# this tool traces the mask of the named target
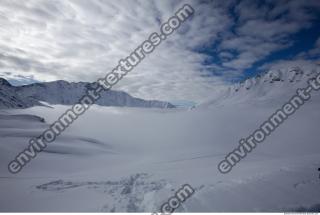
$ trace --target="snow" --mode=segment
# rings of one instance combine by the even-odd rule
[[[50,104],[72,105],[78,102],[83,95],[85,95],[88,89],[92,89],[94,84],[85,82],[71,83],[64,81],[58,81],[41,83],[37,83],[16,87],[11,85],[4,79],[0,78],[0,109],[11,108],[26,108],[43,104],[43,102]],[[134,107],[157,108],[175,108],[171,103],[154,100],[145,100],[133,97],[125,92],[110,90],[108,91],[101,92],[101,98],[95,103],[102,106],[123,106]]]
[[[10,174],[7,169],[7,164],[22,150],[26,147],[29,139],[40,134],[48,125],[56,120],[69,106],[65,105],[37,106],[26,109],[12,109],[0,111],[0,191],[0,211],[57,212],[61,211],[68,212],[106,211],[125,212],[154,212],[184,184],[189,184],[197,191],[176,211],[185,212],[247,212],[304,211],[308,210],[319,211],[320,202],[319,153],[320,92],[313,92],[312,99],[286,121],[228,174],[221,174],[217,168],[218,163],[237,145],[240,139],[249,135],[278,108],[294,94],[296,88],[305,85],[304,78],[297,82],[260,83],[249,89],[242,88],[235,92],[221,90],[207,102],[191,110],[177,109],[154,109],[119,107],[105,107],[94,105],[86,114],[82,116],[42,153],[30,163],[17,175]]]

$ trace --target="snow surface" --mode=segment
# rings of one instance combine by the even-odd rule
[[[249,135],[278,108],[294,94],[296,88],[305,85],[304,78],[298,82],[261,83],[248,90],[244,88],[228,94],[222,91],[206,103],[191,110],[171,109],[148,109],[117,107],[103,107],[94,105],[86,114],[82,116],[42,153],[30,163],[17,175],[10,174],[7,169],[7,164],[22,150],[26,147],[29,139],[38,135],[69,106],[55,105],[51,108],[40,106],[24,109],[0,110],[0,191],[0,211],[83,212],[104,211],[127,212],[154,212],[184,184],[189,183],[196,191],[177,211],[184,212],[237,212],[320,211],[320,181],[318,169],[320,165],[319,154],[320,92],[314,92],[312,99],[302,107],[234,168],[229,174],[223,175],[216,168],[223,157],[237,146],[238,140]]]

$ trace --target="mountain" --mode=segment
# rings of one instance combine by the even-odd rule
[[[294,68],[289,70],[283,71],[274,71],[272,70],[267,72],[245,80],[241,82],[226,86],[216,90],[211,98],[206,102],[200,105],[202,107],[214,105],[236,104],[247,103],[263,104],[267,105],[271,102],[276,103],[286,102],[289,98],[295,94],[297,89],[306,87],[308,79],[313,79],[317,76],[318,72],[315,70],[307,71],[297,67]],[[315,95],[316,97],[319,95]]]
[[[41,105],[41,101],[51,104],[71,105],[77,103],[82,96],[85,95],[86,90],[92,88],[94,84],[85,82],[71,83],[64,81],[58,81],[39,83],[21,86],[12,86],[7,80],[0,78],[0,108],[26,108]],[[175,106],[168,102],[153,100],[145,100],[133,97],[124,92],[120,91],[109,90],[101,93],[101,98],[95,103],[102,106],[120,106],[135,107],[158,108],[174,108]]]
[[[7,108],[25,108],[37,105],[42,105],[37,100],[31,97],[29,98],[24,97],[24,95],[19,94],[17,91],[18,88],[13,86],[7,81],[4,79],[0,78],[0,109]]]

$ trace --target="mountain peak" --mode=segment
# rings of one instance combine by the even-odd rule
[[[14,87],[10,85],[10,84],[7,80],[0,78],[0,87],[5,88],[6,92],[5,94],[0,91],[0,108],[25,108],[40,105],[40,101],[49,103],[49,104],[72,105],[78,103],[80,99],[84,96],[94,83],[80,82],[69,82],[61,80],[51,82],[35,83],[27,85]],[[145,100],[133,97],[126,93],[121,91],[116,91],[111,90],[107,91],[100,92],[100,99],[96,101],[96,105],[107,106],[135,107],[156,108],[172,108],[176,107],[167,102],[152,100]],[[2,99],[1,96],[5,96]]]
[[[2,78],[0,78],[0,86],[4,85],[7,86],[12,86],[6,79]]]

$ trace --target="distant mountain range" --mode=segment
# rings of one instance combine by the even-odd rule
[[[13,86],[6,80],[0,77],[0,109],[13,108],[26,108],[34,106],[42,106],[42,102],[46,102],[50,104],[72,105],[78,102],[81,96],[85,95],[86,90],[92,88],[95,83],[80,82],[76,83],[64,81],[58,81],[39,83],[21,86]],[[175,106],[168,102],[153,100],[145,100],[133,97],[124,92],[120,91],[109,90],[101,93],[101,98],[95,103],[102,106],[120,106],[133,107],[156,108],[174,108]]]

